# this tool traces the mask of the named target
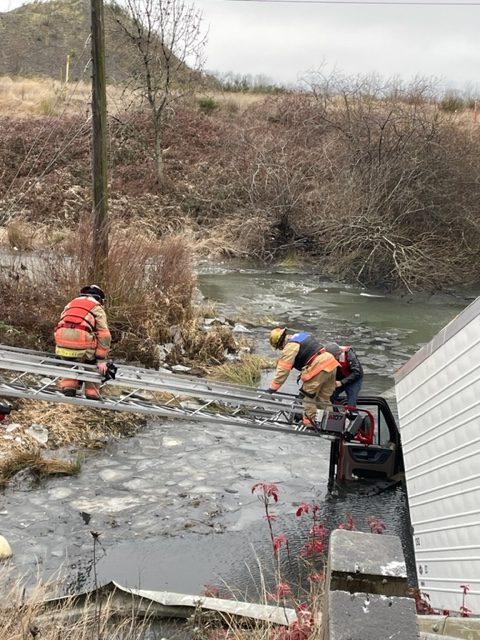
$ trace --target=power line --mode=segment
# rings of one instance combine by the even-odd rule
[[[461,1],[449,0],[451,1],[434,0],[430,1],[426,0],[224,0],[230,2],[273,3],[306,4],[343,5],[381,5],[385,6],[392,5],[437,6],[480,6],[480,1]]]

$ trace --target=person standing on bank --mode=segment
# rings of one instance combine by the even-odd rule
[[[102,289],[96,285],[89,285],[82,288],[79,295],[67,304],[62,313],[59,322],[54,329],[54,334],[56,349],[56,355],[66,360],[96,364],[99,373],[103,375],[107,373],[106,359],[110,349],[111,341],[111,336],[104,307],[106,297]],[[74,397],[81,386],[81,382],[74,379],[62,379],[58,385],[66,397]],[[101,400],[100,385],[96,383],[85,382],[85,396],[89,399]]]
[[[336,387],[331,400],[334,404],[346,398],[346,405],[357,407],[358,396],[362,386],[363,380],[363,368],[356,354],[351,346],[341,346],[334,342],[327,342],[324,347],[325,351],[333,355],[339,363],[339,366],[336,373]]]
[[[300,332],[288,336],[286,328],[278,327],[270,332],[270,343],[273,349],[283,350],[281,356],[277,363],[275,375],[267,392],[275,393],[287,379],[291,369],[294,368],[301,372],[300,377],[303,384],[301,391],[304,396],[304,409],[303,424],[308,428],[315,427],[317,408],[332,410],[330,399],[335,389],[335,375],[339,364],[333,355],[323,350],[322,344],[307,332]]]

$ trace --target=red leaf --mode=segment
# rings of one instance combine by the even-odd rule
[[[382,534],[386,528],[386,526],[384,522],[380,519],[375,517],[376,516],[369,516],[367,519],[368,525],[369,523],[371,533]]]
[[[305,557],[309,557],[318,554],[322,553],[325,549],[325,544],[323,540],[313,539],[308,542],[301,548],[300,552],[300,556]]]
[[[258,482],[252,486],[251,492],[254,493],[259,489],[261,489],[263,493],[266,498],[272,498],[277,503],[279,498],[279,493],[278,488],[275,484],[271,484],[263,482]]]
[[[277,584],[274,594],[270,593],[267,594],[271,600],[277,601],[280,599],[284,598],[292,593],[292,590],[289,584],[284,582],[280,582],[282,583]]]
[[[356,529],[354,521],[352,516],[349,512],[346,516],[346,521],[342,523],[339,525],[339,529],[350,530],[354,530]]]
[[[277,554],[282,545],[287,543],[288,542],[288,538],[285,534],[281,534],[273,537],[273,549],[275,554]]]
[[[253,495],[260,486],[263,490],[264,484],[265,483],[259,482],[253,485],[251,491]]]
[[[265,487],[265,493],[267,497],[272,497],[276,503],[277,501],[278,503],[279,496],[279,492],[278,487],[274,484],[266,484]]]
[[[296,511],[296,516],[300,516],[304,513],[309,513],[310,509],[310,505],[308,503],[304,502],[302,502],[299,506]]]
[[[324,524],[320,523],[316,523],[318,524],[313,525],[309,532],[309,536],[322,539],[325,537],[326,531]]]

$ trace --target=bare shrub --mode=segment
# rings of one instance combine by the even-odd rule
[[[192,266],[192,250],[182,237],[166,237],[159,240],[137,237],[133,239],[118,238],[112,242],[109,254],[109,273],[107,287],[110,302],[108,308],[112,326],[119,337],[115,350],[120,357],[128,357],[140,360],[148,364],[153,364],[156,345],[172,341],[177,333],[192,319],[193,311],[192,302],[195,285],[195,279]]]
[[[34,231],[31,225],[30,226],[20,221],[14,221],[7,226],[7,237],[9,245],[13,248],[24,251],[28,251],[33,248],[34,240]]]
[[[201,310],[193,305],[196,283],[192,262],[192,247],[182,236],[166,236],[160,239],[118,232],[112,235],[108,258],[108,277],[102,284],[107,293],[106,308],[113,339],[113,352],[116,358],[139,361],[148,366],[158,365],[158,345],[174,342],[175,346],[169,357],[171,363],[194,359],[215,363],[224,361],[226,351],[236,349],[230,328],[206,332],[198,320]],[[34,268],[22,268],[22,263],[16,260],[10,269],[0,271],[0,295],[2,295],[4,320],[0,327],[0,338],[4,343],[34,348],[49,349],[53,348],[53,329],[66,302],[74,297],[88,281],[91,251],[91,235],[88,220],[83,220],[77,232],[63,248],[37,256]]]
[[[480,192],[478,176],[479,132],[462,126],[431,101],[427,85],[402,86],[373,77],[353,78],[319,76],[306,94],[289,95],[267,101],[260,109],[268,119],[271,127],[255,125],[241,129],[236,141],[237,175],[233,181],[234,196],[248,207],[247,220],[260,214],[267,223],[257,241],[258,257],[270,260],[295,248],[309,250],[325,274],[366,285],[379,285],[390,288],[441,288],[445,283],[462,282],[480,258],[478,247],[480,238],[476,207]]]
[[[421,288],[434,289],[475,280],[480,264],[480,231],[477,211],[480,194],[480,128],[441,108],[441,98],[433,82],[418,79],[408,85],[373,77],[348,78],[337,75],[311,77],[308,91],[256,99],[234,112],[222,107],[206,117],[195,104],[179,106],[165,124],[161,153],[173,188],[159,194],[154,168],[149,155],[154,134],[146,113],[121,112],[111,123],[111,227],[131,230],[132,235],[152,239],[184,234],[203,256],[242,256],[273,262],[293,252],[309,254],[323,274],[364,285],[408,289]],[[89,123],[80,117],[51,118],[20,121],[9,118],[0,119],[0,191],[4,224],[21,213],[28,223],[55,225],[45,244],[75,245],[77,224],[90,209]],[[57,271],[53,282],[80,282],[86,273],[82,267],[64,278]],[[133,340],[131,333],[125,336],[122,349]]]

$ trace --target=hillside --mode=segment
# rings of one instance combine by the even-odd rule
[[[0,75],[22,76],[40,76],[51,77],[59,80],[64,78],[67,55],[70,55],[70,80],[87,79],[91,76],[88,64],[90,57],[90,4],[89,0],[52,0],[48,2],[31,2],[11,11],[0,14]],[[128,50],[126,36],[116,22],[111,8],[107,5],[105,10],[106,65],[108,81],[114,83],[124,82],[131,74],[133,62]]]

